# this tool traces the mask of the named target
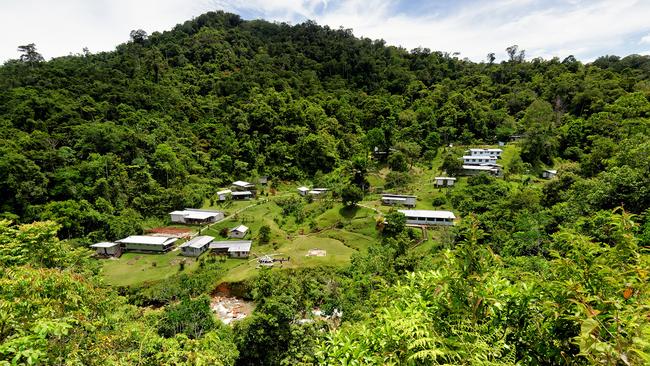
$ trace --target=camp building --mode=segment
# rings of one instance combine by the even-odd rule
[[[214,241],[214,237],[210,236],[197,236],[192,239],[180,245],[179,247],[181,250],[182,255],[196,257],[200,256],[203,253],[208,250],[210,242]]]
[[[236,181],[231,184],[233,192],[234,191],[240,191],[253,190],[255,189],[255,185],[251,183],[244,181]]]
[[[171,220],[173,223],[194,224],[204,224],[216,222],[224,218],[224,213],[219,211],[206,210],[186,208],[187,209],[174,211],[170,213]]]
[[[383,204],[388,205],[401,205],[411,207],[415,207],[416,203],[417,196],[409,195],[385,194],[383,194],[381,200]]]
[[[232,191],[230,190],[222,190],[217,192],[218,200],[221,201],[225,201],[229,198],[231,197]]]
[[[462,174],[468,176],[477,175],[481,173],[485,173],[490,174],[495,176],[499,176],[501,174],[501,170],[499,165],[462,165]]]
[[[456,183],[456,178],[450,177],[436,177],[434,178],[435,182],[434,183],[436,187],[443,187],[452,186]]]
[[[544,170],[542,174],[542,177],[546,179],[550,179],[554,178],[557,174],[557,170]]]
[[[249,256],[252,243],[252,240],[243,240],[239,241],[219,241],[213,242],[209,244],[209,249],[213,252],[219,254],[227,254],[231,257],[238,258],[245,258]]]
[[[121,256],[122,252],[120,244],[115,242],[102,242],[90,245],[90,246],[96,250],[96,254],[100,256],[111,257],[117,257]]]
[[[305,196],[310,190],[310,189],[304,186],[300,186],[302,187],[298,187],[297,189],[300,195]]]
[[[249,229],[246,225],[240,225],[236,227],[229,230],[228,236],[231,238],[244,238],[247,233]]]
[[[453,222],[456,217],[451,211],[422,210],[421,210],[398,210],[406,216],[406,224],[423,225],[453,225]]]
[[[471,156],[464,156],[462,157],[464,166],[465,165],[475,165],[492,164],[496,164],[497,162],[497,157],[493,156],[473,156],[469,155]]]
[[[133,236],[130,236],[126,238],[115,241],[121,244],[125,250],[130,251],[147,252],[160,253],[169,251],[173,246],[173,245],[178,239],[173,237],[157,236],[146,236],[137,235]]]
[[[250,191],[233,191],[231,194],[233,200],[248,200],[253,198],[254,197],[254,193]]]
[[[502,149],[486,148],[472,148],[467,151],[472,156],[489,156],[500,157],[503,151]]]

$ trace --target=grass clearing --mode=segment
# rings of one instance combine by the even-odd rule
[[[189,272],[193,271],[198,265],[194,258],[185,257],[180,255],[180,251],[172,251],[163,254],[125,253],[120,258],[114,259],[102,259],[103,267],[102,274],[107,284],[118,286],[127,286],[137,284],[148,281],[154,281],[163,279],[178,273],[181,261],[185,260],[185,267],[184,271]]]

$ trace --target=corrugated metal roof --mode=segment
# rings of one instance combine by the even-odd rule
[[[180,246],[182,248],[187,247],[198,248],[202,248],[207,245],[214,240],[214,237],[210,236],[198,236],[184,243]]]
[[[242,232],[246,232],[250,229],[246,226],[244,225],[240,225],[234,228],[230,229],[230,232],[237,231]]]
[[[109,248],[120,245],[118,244],[120,243],[110,242],[101,242],[97,243],[90,245],[91,248]]]
[[[457,179],[453,177],[436,177],[433,179],[440,180],[450,180],[454,181]]]
[[[241,187],[245,187],[254,186],[251,183],[243,181],[236,181],[231,184],[233,185]]]
[[[402,213],[409,217],[435,218],[444,219],[454,219],[456,218],[453,212],[449,211],[425,210],[398,210]]]
[[[210,249],[228,249],[229,252],[238,251],[250,251],[251,246],[253,242],[250,240],[245,240],[241,241],[219,241],[210,243],[209,246]]]
[[[135,236],[130,236],[126,238],[117,241],[115,242],[130,244],[135,244],[156,245],[166,245],[175,242],[177,238],[161,236],[141,236],[137,235]]]
[[[382,199],[385,197],[405,198],[417,198],[417,196],[411,195],[405,195],[393,194],[389,194],[387,193],[382,195]]]

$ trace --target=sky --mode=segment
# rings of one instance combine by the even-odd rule
[[[494,52],[498,60],[506,58],[505,48],[514,44],[525,50],[527,59],[574,56],[585,63],[604,55],[650,54],[650,0],[358,0],[0,0],[0,62],[20,57],[16,46],[35,42],[38,51],[47,59],[81,52],[85,46],[92,52],[109,51],[129,39],[129,32],[134,29],[143,29],[148,32],[169,30],[175,25],[211,10],[223,10],[239,14],[244,19],[263,19],[294,24],[309,20],[335,28],[351,28],[356,36],[384,40],[390,45],[401,46],[409,50],[418,47],[452,53],[474,61],[483,61],[488,53]]]

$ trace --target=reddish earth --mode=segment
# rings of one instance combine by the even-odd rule
[[[156,227],[158,228],[154,228],[147,230],[147,233],[152,234],[164,234],[179,237],[187,237],[191,235],[192,229],[187,228],[165,227]]]

